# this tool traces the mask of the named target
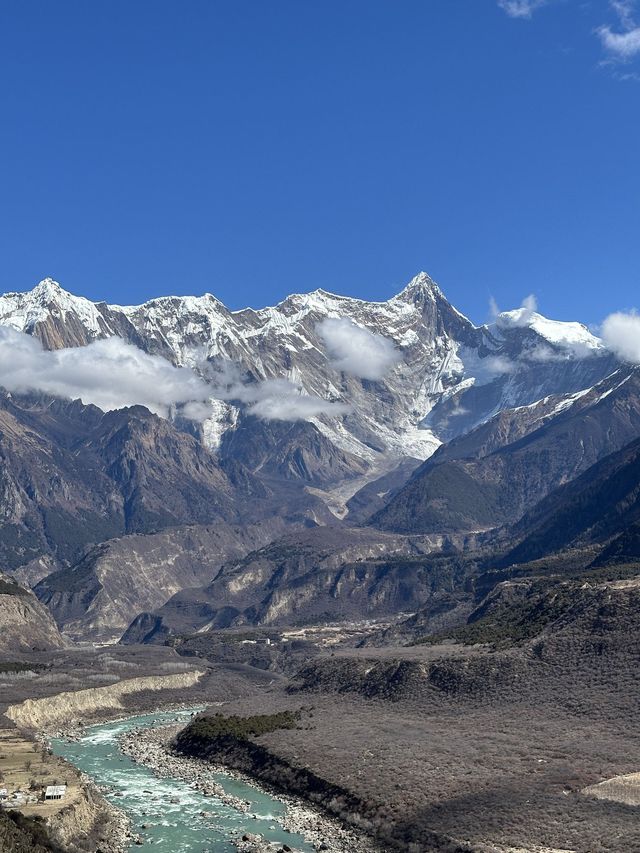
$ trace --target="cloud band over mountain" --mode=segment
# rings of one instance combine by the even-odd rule
[[[73,347],[50,351],[44,349],[37,339],[8,327],[0,327],[0,384],[12,392],[22,393],[35,391],[73,399],[80,398],[85,404],[94,404],[105,411],[135,405],[143,405],[156,414],[167,417],[171,407],[197,401],[203,402],[211,396],[209,386],[189,368],[176,367],[162,357],[150,355],[117,337],[98,340],[84,347]]]
[[[237,401],[247,405],[248,412],[267,420],[297,421],[324,414],[335,416],[346,413],[349,406],[306,393],[302,387],[282,377],[255,382],[244,381],[237,366],[225,363],[223,371],[216,373],[211,384],[189,368],[175,366],[163,357],[149,354],[115,336],[95,341],[84,347],[73,347],[46,351],[38,339],[11,328],[0,326],[0,385],[15,393],[42,392],[53,396],[81,400],[86,404],[93,404],[106,411],[141,404],[159,416],[168,417],[176,407],[182,416],[201,422],[211,415],[210,398]]]
[[[402,359],[392,340],[359,326],[348,318],[329,318],[318,324],[317,330],[327,347],[333,366],[337,369],[361,378],[372,380],[379,380]]]

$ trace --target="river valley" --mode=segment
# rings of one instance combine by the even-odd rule
[[[247,812],[242,811],[216,797],[205,796],[181,779],[160,778],[150,769],[129,759],[119,750],[118,739],[133,729],[146,728],[181,721],[187,722],[191,714],[190,710],[143,715],[87,728],[79,740],[54,739],[51,744],[54,752],[69,761],[101,787],[106,798],[125,813],[131,822],[135,840],[130,848],[157,853],[233,853],[237,848],[234,842],[245,834],[260,835],[276,849],[285,845],[303,853],[311,853],[314,847],[301,836],[287,831],[278,822],[285,815],[286,805],[279,800],[245,782],[211,770],[211,781],[223,787],[226,794],[248,803]]]

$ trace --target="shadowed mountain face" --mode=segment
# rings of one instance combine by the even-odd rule
[[[256,478],[239,460],[219,460],[197,437],[179,430],[172,422],[152,414],[141,406],[104,413],[96,407],[44,397],[19,397],[0,392],[0,516],[2,527],[0,554],[7,569],[23,569],[26,578],[29,564],[49,554],[59,565],[74,562],[86,548],[117,536],[135,533],[154,533],[177,525],[258,523],[271,524],[276,535],[283,531],[283,524],[312,525],[331,517],[322,504],[296,484]]]
[[[622,369],[586,392],[562,398],[547,398],[532,406],[503,412],[467,435],[454,440],[437,451],[372,519],[382,529],[410,533],[444,531],[482,530],[513,523],[558,486],[580,475],[596,462],[640,435],[640,374],[637,369]]]
[[[198,439],[140,407],[104,413],[95,407],[41,397],[16,397],[0,394],[0,515],[2,523],[0,554],[4,566],[26,581],[38,582],[37,593],[71,637],[117,639],[138,611],[159,607],[178,590],[208,582],[227,559],[237,558],[290,530],[328,521],[329,514],[319,501],[288,482],[263,484],[238,461],[222,463]]]
[[[313,423],[303,422],[266,421],[252,416],[240,416],[234,429],[225,432],[219,450],[220,458],[240,462],[248,470],[276,480],[299,481],[316,485],[332,484],[365,473],[367,466],[358,456],[336,446]]]
[[[640,570],[640,439],[636,439],[618,451],[605,457],[572,481],[557,488],[513,525],[486,539],[486,547],[471,561],[468,554],[461,576],[469,581],[465,590],[460,584],[449,597],[434,598],[407,619],[369,639],[372,646],[414,641],[420,637],[445,636],[471,643],[524,640],[569,613],[580,613],[580,601],[594,596],[583,589],[599,590],[598,599],[605,606],[609,590],[628,591],[637,598]],[[620,595],[611,599],[611,613],[616,614]]]
[[[72,561],[88,546],[125,533],[152,532],[181,523],[207,523],[218,519],[234,521],[238,516],[232,483],[211,454],[193,437],[180,432],[169,422],[138,408],[105,413],[94,407],[48,399],[17,399],[5,394],[0,397],[0,513],[2,520],[0,552],[4,565],[15,570],[48,553],[61,563]]]
[[[576,479],[556,490],[527,514],[513,530],[514,536],[524,535],[523,540],[503,558],[502,563],[508,565],[518,562],[528,562],[571,547],[581,547],[595,543],[610,542],[595,564],[638,558],[637,532],[640,521],[640,440],[636,440],[617,452],[608,456]]]

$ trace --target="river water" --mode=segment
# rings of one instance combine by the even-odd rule
[[[212,778],[224,788],[225,792],[250,802],[249,812],[245,814],[213,797],[206,797],[179,779],[159,778],[150,770],[127,759],[118,749],[117,737],[130,729],[189,719],[191,710],[132,717],[122,721],[89,727],[78,743],[55,738],[51,744],[54,752],[67,760],[89,776],[96,784],[109,787],[105,797],[130,817],[134,832],[142,837],[143,845],[132,845],[132,849],[154,853],[233,853],[236,849],[231,839],[247,832],[261,835],[267,840],[287,845],[296,850],[312,852],[314,848],[299,835],[286,832],[275,820],[284,814],[286,807],[282,802],[248,784],[225,775],[212,772]]]

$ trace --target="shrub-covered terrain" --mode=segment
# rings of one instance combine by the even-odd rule
[[[0,811],[0,853],[66,853],[63,849],[50,838],[44,822],[41,818],[29,818],[14,810],[8,812]]]
[[[179,733],[177,740],[178,748],[191,750],[197,746],[206,747],[220,738],[231,737],[239,739],[245,739],[261,735],[281,729],[293,729],[297,727],[302,714],[301,710],[276,712],[272,714],[261,714],[245,717],[234,715],[228,716],[218,713],[214,715],[207,715],[198,717]]]
[[[351,823],[372,831],[385,849],[421,852],[449,849],[498,850],[571,850],[577,853],[617,853],[640,850],[637,806],[595,799],[584,790],[606,778],[638,772],[637,708],[640,698],[637,663],[640,652],[640,580],[637,566],[627,565],[546,577],[518,577],[504,582],[478,605],[466,630],[469,643],[344,649],[322,655],[302,666],[284,694],[277,689],[228,705],[227,714],[278,714],[313,701],[314,713],[293,729],[278,728],[247,740],[221,738],[209,756],[289,791],[302,793]]]
[[[38,663],[30,663],[19,661],[0,661],[0,674],[26,672],[38,672],[46,669],[46,665]]]
[[[568,616],[573,612],[578,615],[588,602],[598,596],[600,589],[620,581],[631,581],[640,575],[640,563],[599,567],[587,572],[581,571],[565,578],[551,577],[522,577],[497,584],[494,589],[469,616],[466,624],[450,630],[420,637],[414,640],[414,644],[435,644],[445,640],[453,640],[467,645],[490,644],[497,648],[506,648],[535,638],[561,617]]]
[[[467,623],[459,628],[437,635],[428,636],[415,640],[416,644],[427,643],[437,643],[444,639],[452,639],[468,645],[479,644],[491,644],[498,647],[506,647],[536,637],[545,627],[571,608],[573,601],[573,585],[562,583],[549,584],[546,580],[532,583],[521,582],[516,584],[508,583],[499,587],[495,599],[491,599],[471,614]],[[500,595],[514,588],[522,591],[522,599],[513,601],[513,597]]]

